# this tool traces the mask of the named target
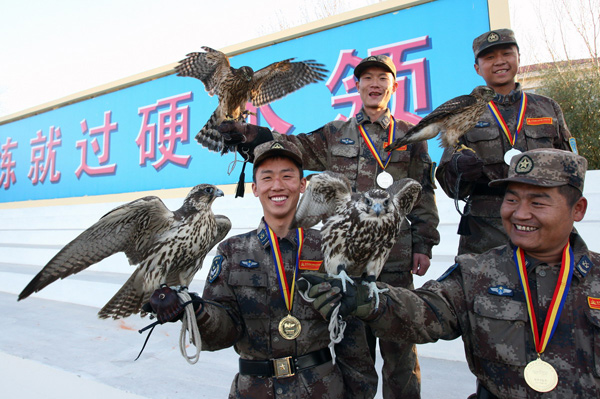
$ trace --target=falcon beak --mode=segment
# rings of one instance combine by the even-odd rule
[[[223,197],[224,195],[223,191],[217,188],[215,191],[215,192],[214,196],[217,197]]]
[[[377,216],[379,216],[383,210],[383,208],[381,204],[377,203],[372,206],[372,210],[374,211]]]

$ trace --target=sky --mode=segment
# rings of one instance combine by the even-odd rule
[[[218,49],[268,34],[280,29],[281,25],[295,25],[304,18],[314,18],[313,7],[314,0],[283,1],[279,0],[226,0],[214,1],[180,0],[173,2],[161,0],[62,0],[55,2],[40,0],[24,0],[16,1],[0,0],[2,11],[0,15],[0,29],[2,62],[0,62],[0,118],[8,115],[76,93],[179,61],[188,53],[207,45]],[[511,24],[517,35],[521,49],[523,65],[547,60],[543,38],[551,38],[558,30],[557,18],[549,18],[543,13],[551,11],[542,0],[509,0]],[[376,3],[378,0],[338,0],[340,12]],[[575,39],[569,39],[572,47],[578,47]]]

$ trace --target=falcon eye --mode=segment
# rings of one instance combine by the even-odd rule
[[[386,199],[384,202],[384,206],[386,207],[389,206],[389,199]]]
[[[207,187],[205,190],[205,192],[209,194],[213,194],[214,190],[214,188],[212,187]]]
[[[365,198],[365,202],[368,206],[372,206],[372,200],[370,198],[366,197]]]

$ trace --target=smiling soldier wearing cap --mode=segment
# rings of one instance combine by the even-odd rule
[[[204,307],[197,312],[197,320],[202,339],[202,349],[213,351],[233,346],[239,355],[239,373],[234,377],[229,398],[311,398],[322,397],[343,399],[360,398],[373,399],[377,386],[377,375],[367,346],[364,325],[357,318],[349,318],[343,340],[335,345],[336,358],[334,364],[329,347],[330,339],[328,324],[314,308],[295,294],[295,282],[307,271],[318,270],[323,260],[320,242],[320,231],[312,229],[289,229],[300,195],[305,190],[306,180],[303,176],[303,156],[295,145],[288,142],[271,141],[257,146],[254,151],[253,194],[259,198],[263,211],[263,216],[257,229],[227,239],[219,245],[209,273],[202,297]]]
[[[353,191],[360,193],[376,188],[386,188],[394,181],[404,178],[412,178],[421,184],[423,188],[421,199],[402,223],[400,236],[378,280],[400,287],[413,287],[413,274],[424,275],[429,267],[433,246],[439,244],[439,234],[437,230],[439,219],[434,197],[433,170],[434,166],[428,153],[427,142],[414,143],[389,153],[382,151],[394,138],[404,134],[412,125],[406,121],[395,119],[388,108],[388,103],[397,89],[396,68],[392,59],[385,55],[372,55],[361,60],[354,70],[355,84],[363,104],[356,116],[344,121],[338,120],[330,122],[313,132],[294,135],[281,135],[266,128],[253,125],[236,123],[225,123],[218,127],[223,134],[235,137],[237,141],[225,141],[229,145],[238,145],[238,149],[242,154],[250,152],[257,144],[273,139],[295,143],[303,155],[305,169],[318,171],[329,170],[345,175],[351,182]],[[384,362],[383,373],[383,398],[420,398],[420,374],[415,345],[381,341],[379,345]],[[376,339],[371,335],[370,344],[373,356],[375,356]]]
[[[590,251],[573,226],[584,218],[588,202],[582,195],[587,164],[584,158],[571,152],[555,149],[537,149],[512,157],[507,178],[491,181],[491,185],[505,191],[501,210],[502,220],[510,241],[482,254],[467,254],[456,257],[456,263],[436,281],[429,281],[416,291],[380,285],[391,290],[381,295],[378,310],[368,301],[350,300],[340,293],[332,295],[325,285],[313,287],[309,295],[315,298],[313,304],[325,315],[341,301],[369,324],[379,337],[421,343],[455,339],[462,335],[467,363],[477,378],[477,392],[472,398],[600,398],[600,254]],[[366,298],[368,294],[363,287],[357,287],[355,298]]]
[[[474,128],[465,134],[458,142],[474,150],[458,152],[451,149],[445,150],[436,173],[436,178],[447,195],[452,198],[464,199],[466,203],[459,228],[460,240],[458,253],[481,253],[502,243],[508,238],[502,226],[499,212],[503,193],[487,186],[490,180],[505,178],[512,155],[537,148],[556,148],[576,152],[576,145],[567,128],[561,108],[554,100],[540,95],[523,92],[521,86],[515,79],[519,66],[519,48],[513,31],[509,29],[498,29],[483,34],[474,39],[472,48],[475,59],[475,70],[497,94]]]

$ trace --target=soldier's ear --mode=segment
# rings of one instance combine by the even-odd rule
[[[573,208],[573,219],[576,223],[577,222],[581,221],[585,215],[587,208],[587,200],[585,197],[581,197],[575,204]]]
[[[480,69],[478,63],[475,63],[474,66],[474,68],[477,74],[481,76]]]

